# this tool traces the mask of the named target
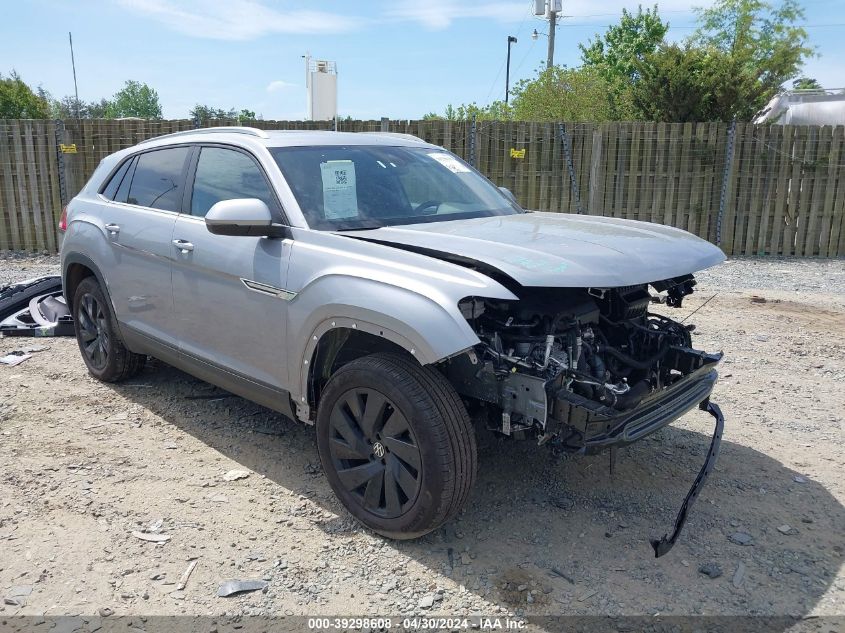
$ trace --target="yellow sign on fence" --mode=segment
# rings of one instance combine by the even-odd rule
[[[77,154],[77,147],[75,143],[73,144],[66,145],[64,144],[60,144],[60,151],[63,153],[68,153]]]
[[[510,157],[516,159],[525,159],[526,149],[518,150],[514,148],[510,148]]]

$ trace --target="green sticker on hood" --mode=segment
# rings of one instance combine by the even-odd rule
[[[549,272],[563,272],[568,268],[568,264],[557,259],[539,258],[535,258],[519,255],[507,255],[502,257],[502,261],[509,263],[524,269],[534,271],[541,270]]]

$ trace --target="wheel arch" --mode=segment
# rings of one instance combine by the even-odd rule
[[[313,422],[322,389],[329,378],[342,366],[358,358],[380,352],[391,352],[413,359],[421,365],[433,364],[449,356],[440,355],[427,345],[418,333],[406,331],[412,338],[380,323],[349,317],[335,317],[322,321],[309,336],[300,367],[299,395],[295,399],[297,417],[306,422]],[[466,346],[454,352],[459,353],[472,346],[473,341],[467,339]]]
[[[337,318],[332,321],[329,327],[317,329],[312,337],[313,346],[306,352],[307,356],[303,362],[305,382],[302,393],[306,394],[305,403],[308,407],[308,418],[315,411],[323,390],[330,377],[343,366],[356,359],[376,353],[388,352],[419,360],[416,356],[416,349],[410,341],[395,332],[370,323],[343,318]]]
[[[77,253],[71,253],[63,256],[63,268],[62,272],[63,292],[67,304],[72,311],[73,306],[72,303],[76,289],[81,281],[85,278],[93,275],[97,280],[109,302],[111,303],[111,299],[106,286],[103,276],[98,267],[91,259],[84,255]]]

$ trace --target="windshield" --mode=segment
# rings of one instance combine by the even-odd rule
[[[270,150],[286,179],[310,227],[322,230],[353,230],[405,224],[507,215],[524,212],[493,184],[451,153],[433,148],[374,146],[275,147]]]

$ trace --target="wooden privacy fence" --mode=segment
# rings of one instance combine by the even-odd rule
[[[563,123],[412,121],[383,119],[374,121],[339,121],[338,130],[358,132],[387,131],[412,134],[457,153],[498,185],[510,188],[525,208],[600,215],[654,222],[680,227],[720,245],[728,255],[787,255],[832,257],[845,255],[845,127],[776,126],[712,123]],[[56,121],[0,120],[0,249],[56,251],[58,242],[55,229],[62,205],[78,193],[103,157],[150,137],[196,127],[194,121],[82,120]],[[254,121],[250,125],[266,129],[332,129],[332,122]],[[210,121],[205,125],[234,125],[234,121]]]

